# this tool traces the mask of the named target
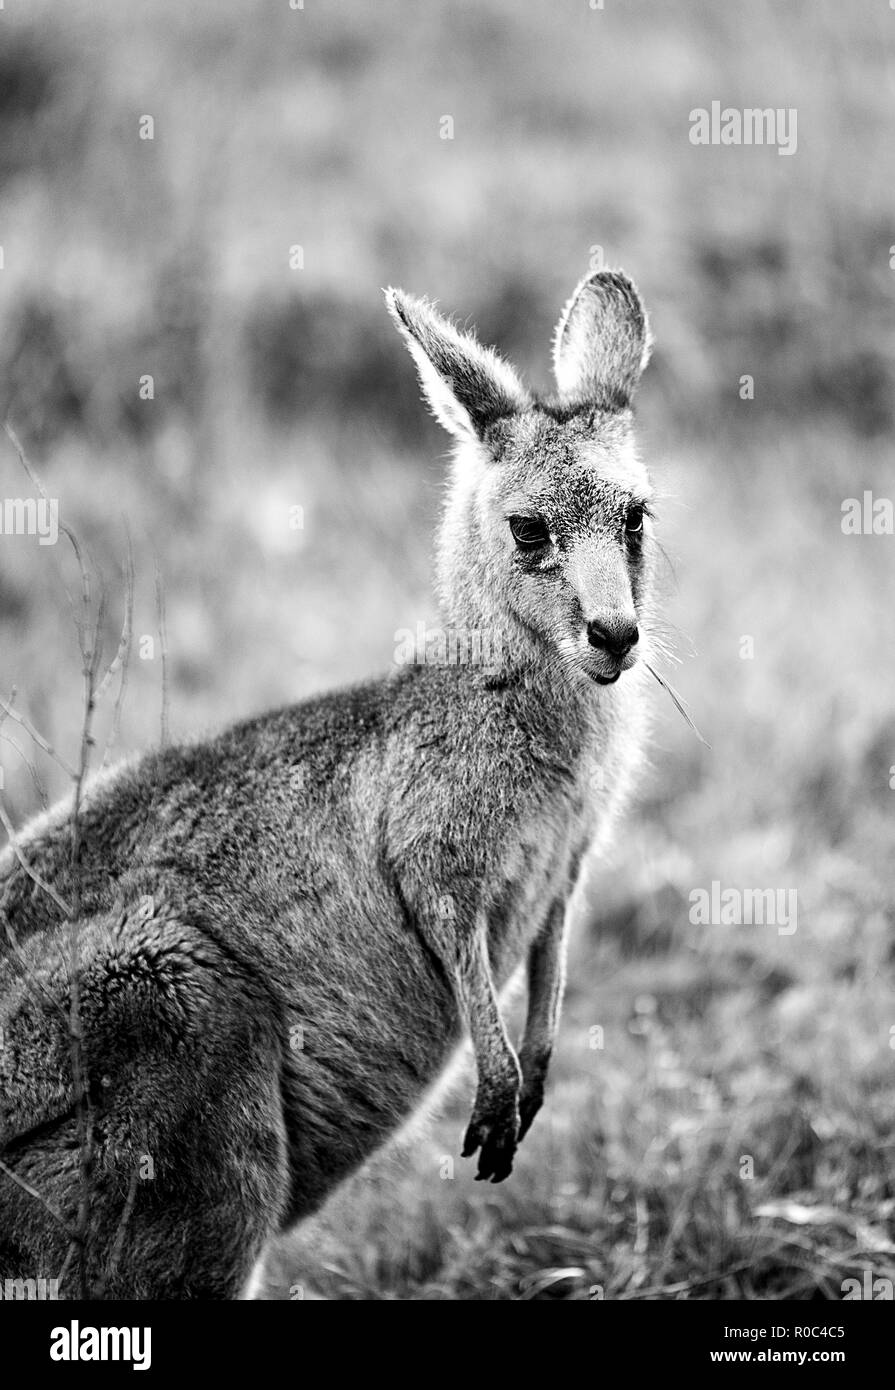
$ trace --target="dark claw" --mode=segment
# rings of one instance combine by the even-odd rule
[[[500,1182],[510,1175],[517,1142],[518,1123],[515,1115],[508,1119],[498,1119],[493,1123],[483,1122],[471,1122],[466,1132],[462,1153],[462,1157],[468,1157],[480,1148],[476,1180]]]
[[[483,1142],[479,1126],[470,1123],[466,1131],[464,1138],[461,1156],[465,1158],[472,1156]]]

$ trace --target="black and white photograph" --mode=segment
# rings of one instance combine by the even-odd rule
[[[895,1288],[895,323],[895,2],[819,0],[1,0],[0,12],[0,1312],[7,1332],[38,1303],[51,1318],[33,1364],[114,1360],[149,1370],[163,1304],[227,1302],[562,1301],[594,1303],[578,1330],[644,1338],[679,1304],[713,1306],[686,1365],[840,1363],[858,1355],[849,1304],[892,1301]],[[318,1321],[299,1307],[268,1318],[288,1338]]]

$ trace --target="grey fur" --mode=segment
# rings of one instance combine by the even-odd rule
[[[622,408],[628,405],[650,354],[651,340],[647,318],[640,298],[632,282],[620,272],[604,271],[590,275],[581,281],[565,307],[554,339],[554,367],[560,391],[568,399],[580,403],[597,403],[608,407]]]
[[[307,1215],[410,1116],[469,1030],[479,1079],[463,1153],[478,1153],[478,1176],[498,1181],[510,1172],[517,1144],[540,1107],[561,995],[564,913],[586,851],[604,840],[637,770],[645,725],[643,684],[634,649],[615,685],[607,656],[586,644],[585,622],[622,613],[648,622],[652,541],[625,534],[629,506],[649,496],[619,392],[633,387],[631,339],[613,319],[606,340],[593,343],[592,390],[538,403],[508,367],[421,302],[391,291],[388,303],[459,446],[437,549],[444,624],[496,634],[502,657],[490,665],[409,665],[385,678],[239,724],[209,742],[152,753],[93,783],[83,810],[80,936],[84,1038],[95,1116],[97,1155],[87,1257],[90,1277],[112,1297],[235,1297],[268,1235]],[[71,1221],[77,1202],[77,1152],[68,1038],[62,1011],[68,1006],[67,923],[7,849],[0,859],[0,900],[32,981],[0,931],[0,1145],[3,1161]],[[58,1276],[69,1240],[39,1202],[0,1172],[0,1276]],[[29,826],[20,843],[27,860],[64,895],[72,891],[67,809],[63,806]],[[528,960],[529,1018],[518,1055],[500,1017],[498,994],[524,960]],[[526,511],[542,517],[554,540],[540,557],[518,550],[506,517]],[[109,1259],[135,1171],[140,1173],[116,1268]],[[605,283],[610,298],[640,306],[631,283],[616,274]]]

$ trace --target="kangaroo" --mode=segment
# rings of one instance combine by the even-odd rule
[[[651,348],[646,314],[634,284],[621,272],[601,271],[581,281],[561,315],[554,342],[555,397],[537,399],[507,363],[424,301],[390,288],[386,304],[415,362],[426,401],[455,444],[436,553],[443,631],[486,636],[488,660],[431,660],[396,666],[389,676],[238,724],[208,742],[166,748],[121,765],[89,784],[82,804],[78,885],[73,884],[68,807],[62,805],[31,823],[0,859],[0,1276],[60,1277],[71,1293],[70,1231],[82,1192],[69,1030],[71,924],[35,876],[69,900],[77,887],[80,1014],[94,1148],[84,1264],[89,1283],[110,1298],[236,1298],[267,1238],[311,1212],[416,1110],[468,1030],[478,1079],[462,1155],[477,1156],[477,1178],[499,1182],[509,1176],[516,1151],[542,1104],[562,993],[566,908],[586,852],[604,841],[632,786],[647,729],[644,671],[652,563],[650,484],[633,442],[631,398]],[[499,993],[525,962],[528,1014],[518,1052],[500,1016]]]

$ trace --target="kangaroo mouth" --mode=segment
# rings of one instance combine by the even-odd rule
[[[625,672],[637,665],[638,655],[630,650],[619,656],[604,650],[597,650],[580,637],[560,643],[560,648],[566,658],[570,658],[582,675],[595,685],[604,686],[614,685]]]
[[[605,654],[601,654],[598,667],[597,662],[587,661],[583,663],[586,673],[594,683],[603,686],[607,686],[615,684],[623,673],[633,668],[637,660],[633,653],[629,653],[619,659],[607,658]]]

